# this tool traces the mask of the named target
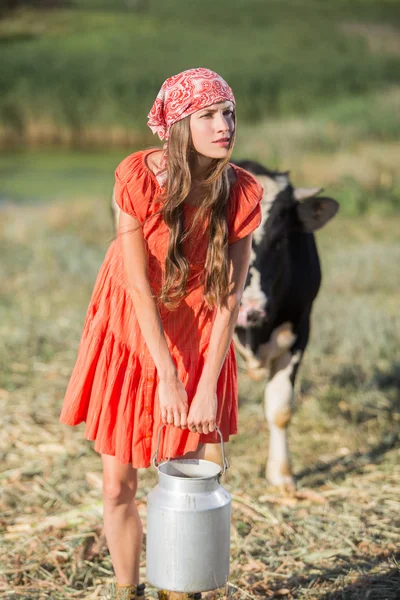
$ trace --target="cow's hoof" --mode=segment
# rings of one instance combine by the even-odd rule
[[[278,489],[281,494],[286,495],[293,496],[296,492],[296,485],[294,481],[286,482],[280,485]]]
[[[287,482],[279,484],[275,484],[275,485],[270,484],[270,489],[281,495],[293,497],[296,493],[296,485],[294,481],[292,482]]]
[[[277,473],[275,467],[274,470],[267,467],[266,472],[266,478],[270,485],[278,490],[282,493],[291,494],[296,491],[296,486],[295,481],[292,474],[290,473],[283,474]]]

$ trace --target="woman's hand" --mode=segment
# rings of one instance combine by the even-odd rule
[[[186,391],[182,383],[177,376],[170,379],[160,379],[158,387],[159,401],[160,405],[162,424],[171,424],[183,429],[187,429],[188,400]]]
[[[218,403],[215,386],[205,385],[200,381],[195,395],[191,403],[189,413],[187,420],[188,428],[192,432],[207,434],[216,430],[216,419]]]

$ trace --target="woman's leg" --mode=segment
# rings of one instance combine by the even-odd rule
[[[204,444],[199,444],[196,450],[188,452],[186,454],[178,458],[183,458],[187,459],[191,458],[204,459],[205,449],[206,451],[206,445]]]
[[[139,569],[143,535],[142,523],[137,508],[135,498],[137,490],[137,469],[133,468],[131,464],[120,464],[114,456],[102,454],[103,470],[103,507],[104,531],[116,578],[117,583],[121,585],[139,585]]]

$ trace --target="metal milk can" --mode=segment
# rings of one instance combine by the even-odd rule
[[[179,592],[198,592],[214,590],[225,585],[229,576],[230,554],[231,495],[220,484],[221,477],[229,467],[229,462],[225,456],[221,431],[217,428],[221,441],[223,469],[215,463],[199,459],[170,459],[159,464],[157,462],[160,437],[164,424],[159,431],[157,448],[152,460],[153,464],[158,471],[158,484],[148,494],[147,503],[146,576],[149,583],[160,589]]]

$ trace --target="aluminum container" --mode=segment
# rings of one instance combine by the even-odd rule
[[[199,459],[175,459],[157,464],[158,449],[163,425],[158,433],[158,446],[153,458],[153,465],[158,469],[158,485],[149,492],[147,499],[146,577],[149,583],[160,589],[179,592],[198,592],[214,590],[225,585],[229,577],[230,553],[231,495],[220,484],[221,477],[229,467],[229,463],[225,456],[222,435],[219,429],[224,469],[215,463]]]

